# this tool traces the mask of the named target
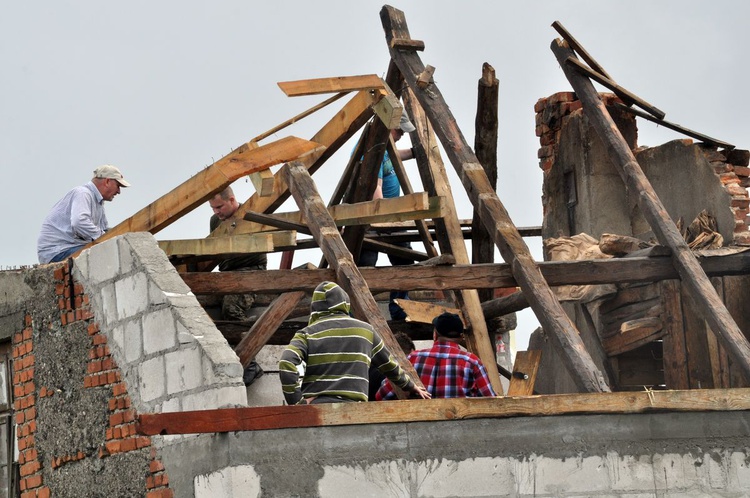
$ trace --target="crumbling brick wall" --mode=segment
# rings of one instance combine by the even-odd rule
[[[135,414],[127,387],[109,349],[107,337],[101,333],[83,286],[72,279],[68,263],[38,267],[29,272],[28,282],[38,290],[37,298],[26,314],[22,329],[12,335],[13,375],[12,380],[20,475],[21,497],[142,496],[153,498],[173,496],[166,473],[150,438],[136,435]]]
[[[704,144],[698,144],[700,150],[714,169],[717,179],[728,195],[728,206],[734,217],[734,225],[730,239],[724,241],[725,245],[750,245],[749,211],[750,199],[747,189],[750,184],[750,151],[741,149],[720,150],[716,147]],[[574,92],[560,92],[545,98],[539,99],[534,108],[536,115],[536,134],[540,140],[540,147],[538,151],[539,165],[547,178],[560,154],[559,148],[563,126],[568,118],[583,114],[582,104],[577,98]],[[637,149],[637,130],[634,116],[620,111],[614,111],[610,108],[614,120],[629,145],[635,150],[637,159],[642,149]],[[600,94],[606,106],[622,102],[619,98],[612,94]],[[548,196],[544,196],[543,201],[545,216],[551,201]],[[686,145],[693,145],[692,139],[684,139],[680,141]],[[689,182],[690,178],[675,178],[675,182]],[[584,149],[591,144],[581,145]],[[683,220],[688,224],[693,220]]]

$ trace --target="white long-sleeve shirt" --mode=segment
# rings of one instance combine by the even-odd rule
[[[97,188],[91,181],[84,185],[74,188],[55,204],[43,222],[37,244],[38,259],[40,263],[48,263],[58,254],[70,248],[83,246],[96,239],[109,229],[103,205],[104,199]]]

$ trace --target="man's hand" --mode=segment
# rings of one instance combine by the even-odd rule
[[[431,399],[431,394],[423,387],[422,387],[415,385],[415,387],[412,393],[418,396],[422,399]]]

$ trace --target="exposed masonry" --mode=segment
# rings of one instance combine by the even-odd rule
[[[135,415],[128,390],[109,348],[107,337],[102,334],[91,310],[89,297],[79,283],[73,283],[67,262],[47,267],[39,271],[50,273],[54,283],[54,296],[49,296],[50,305],[37,301],[34,309],[25,315],[23,330],[12,335],[13,375],[12,380],[20,475],[21,497],[132,496],[145,496],[149,498],[165,498],[174,496],[164,467],[150,438],[135,435]]]
[[[750,246],[750,197],[747,190],[750,185],[750,151],[741,149],[725,150],[718,151],[715,147],[701,146],[702,152],[713,167],[719,181],[730,197],[730,205],[735,221],[733,241],[725,241],[733,245]],[[577,98],[574,92],[560,92],[545,98],[539,99],[535,105],[536,119],[536,135],[541,139],[538,154],[540,168],[547,174],[555,163],[562,126],[566,116],[583,113],[582,104]],[[623,102],[613,94],[601,94],[604,104],[608,106],[616,102]],[[684,143],[689,145],[694,142],[690,139],[683,139]]]

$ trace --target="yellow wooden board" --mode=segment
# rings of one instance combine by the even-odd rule
[[[382,79],[375,74],[365,75],[323,78],[282,82],[276,83],[286,95],[291,97],[348,91],[356,91],[374,88],[383,89],[385,85]]]

